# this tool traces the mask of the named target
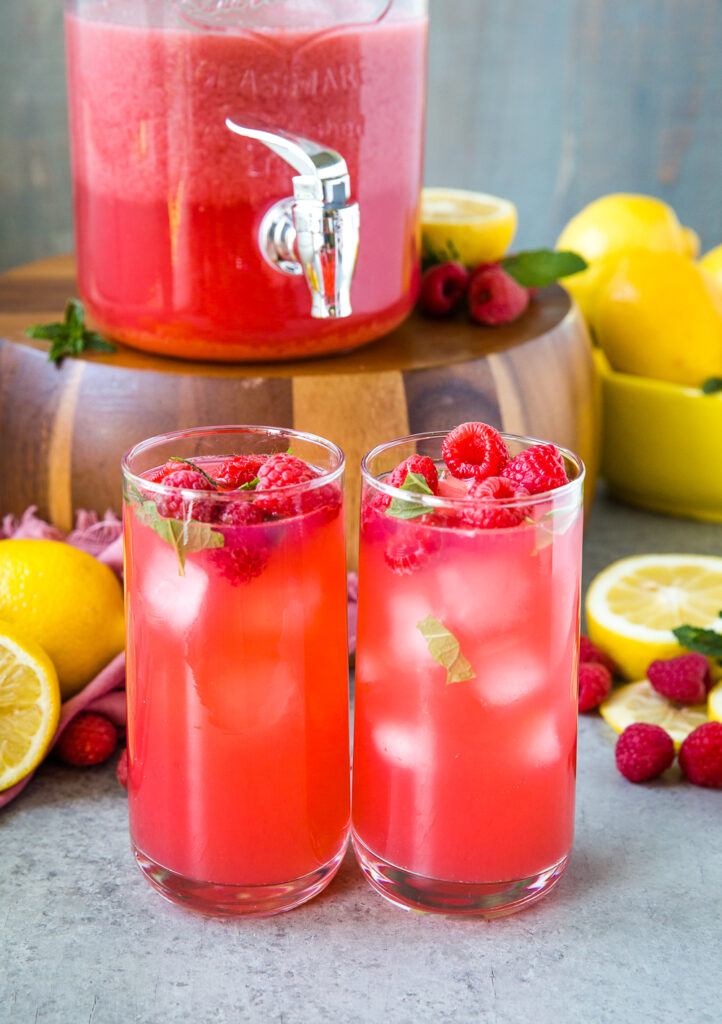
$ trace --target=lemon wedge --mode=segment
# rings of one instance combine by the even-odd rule
[[[599,709],[603,718],[617,733],[621,733],[629,725],[640,722],[658,725],[665,729],[673,740],[677,750],[688,734],[700,725],[708,721],[706,705],[679,706],[655,691],[647,679],[622,686],[614,690],[602,703]]]
[[[722,721],[722,681],[720,681],[709,691],[707,709],[709,719],[717,721]]]
[[[10,624],[0,622],[0,791],[5,790],[21,780],[40,763],[56,731],[60,712],[60,693],[57,674],[51,661],[39,645],[25,638]]]
[[[422,256],[440,262],[455,260],[470,268],[483,263],[499,260],[506,252],[515,234],[518,219],[515,205],[509,200],[478,192],[437,187],[423,188],[421,198]]]
[[[672,632],[673,628],[685,624],[718,630],[722,622],[718,615],[722,607],[722,557],[680,554],[649,554],[626,558],[613,563],[596,576],[588,588],[585,603],[588,632],[591,640],[615,660],[624,676],[629,679],[643,678],[651,661],[660,658],[670,658],[684,652]]]

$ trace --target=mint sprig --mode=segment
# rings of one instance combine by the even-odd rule
[[[469,662],[461,652],[459,642],[453,634],[437,619],[429,614],[425,619],[417,623],[417,627],[426,641],[429,652],[436,662],[442,665],[447,671],[446,684],[450,684],[475,678],[475,674]]]
[[[27,336],[36,339],[51,341],[48,360],[60,364],[65,357],[77,357],[84,351],[93,350],[105,352],[114,352],[116,348],[97,333],[87,329],[84,324],[85,312],[83,304],[78,299],[70,299],[66,304],[64,321],[31,326],[26,331]]]
[[[168,461],[177,462],[187,465],[204,477],[216,489],[218,488],[218,484],[208,473],[195,463],[190,460],[177,457],[170,457]]]
[[[143,525],[147,525],[163,540],[171,545],[175,552],[178,562],[180,576],[185,576],[185,562],[188,555],[207,549],[224,547],[224,536],[208,524],[190,519],[186,520],[167,519],[160,515],[156,502],[145,498],[134,485],[130,484],[124,495],[124,500],[131,505],[138,520]]]
[[[588,268],[588,263],[576,252],[541,249],[519,252],[500,261],[503,269],[521,285],[528,288],[541,288],[553,283],[560,279],[580,272]]]
[[[405,520],[411,519],[425,514],[429,509],[417,501],[403,499],[394,497],[385,511],[386,515]],[[434,494],[423,475],[408,471],[406,478],[399,489],[418,494]]]
[[[680,644],[688,650],[700,653],[707,657],[715,658],[722,662],[722,634],[712,629],[696,627],[685,624],[671,630]],[[722,610],[718,615],[722,618]]]

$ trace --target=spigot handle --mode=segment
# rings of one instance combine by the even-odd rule
[[[346,162],[340,154],[313,141],[253,119],[243,118],[243,125],[228,117],[225,122],[228,129],[238,135],[259,141],[283,159],[299,173],[292,177],[294,198],[280,200],[265,214],[260,227],[259,246],[268,262],[283,273],[305,275],[312,298],[311,315],[316,318],[345,317],[351,315],[350,290],[359,242],[359,204],[350,201],[350,181]]]
[[[350,196],[350,182],[346,162],[339,153],[308,139],[268,125],[256,119],[244,117],[242,125],[228,117],[225,122],[227,128],[236,134],[259,141],[287,162],[302,176],[312,178],[321,184],[321,193],[318,197],[328,206],[340,206],[347,202]]]

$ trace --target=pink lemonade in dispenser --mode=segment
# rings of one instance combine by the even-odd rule
[[[154,0],[113,0],[103,3],[66,0],[66,37],[79,288],[92,318],[111,336],[139,348],[196,359],[282,359],[351,348],[387,333],[407,315],[416,297],[418,278],[418,216],[422,156],[427,22],[421,2],[378,4],[385,17],[361,24],[304,27],[308,22],[250,29],[226,21],[221,28],[192,26],[178,11],[195,5]],[[260,142],[232,135],[224,119],[252,118],[318,142],[342,154],[348,168],[351,196],[360,209],[358,256],[350,292],[351,315],[312,320],[309,290],[304,276],[286,276],[264,259],[259,248],[259,226],[268,207],[291,193],[292,168]],[[295,7],[287,1],[275,10]]]

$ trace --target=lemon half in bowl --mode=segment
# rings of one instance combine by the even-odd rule
[[[705,394],[699,389],[613,371],[601,350],[595,349],[595,358],[602,389],[602,456],[601,473],[613,495],[626,502],[657,512],[707,521],[722,522],[722,392]]]

